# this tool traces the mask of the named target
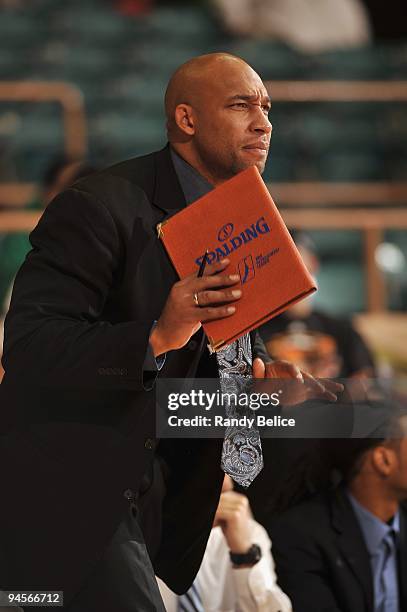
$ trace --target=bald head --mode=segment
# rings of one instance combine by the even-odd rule
[[[199,108],[202,98],[206,94],[210,94],[211,89],[218,83],[223,81],[230,72],[244,69],[254,72],[250,66],[243,60],[230,54],[224,53],[212,53],[193,58],[180,66],[174,73],[169,81],[165,95],[165,109],[169,131],[174,127],[174,117],[176,108],[180,104],[187,104],[197,109]]]
[[[270,102],[267,92],[258,74],[245,62],[241,59],[225,53],[214,53],[194,58],[179,67],[170,79],[165,96],[165,106],[167,121],[168,139],[173,149],[213,185],[219,184],[250,165],[256,165],[261,173],[263,171],[269,147],[271,127],[268,117]]]

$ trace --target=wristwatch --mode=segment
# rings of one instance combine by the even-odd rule
[[[259,545],[253,543],[247,552],[242,554],[230,552],[230,559],[234,566],[254,565],[261,559],[262,553]]]

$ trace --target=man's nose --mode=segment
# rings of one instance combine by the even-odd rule
[[[268,135],[272,133],[273,126],[267,119],[267,123],[261,128],[256,128],[256,130],[261,130],[261,132],[266,134]]]
[[[264,113],[262,109],[260,109],[256,116],[253,120],[252,125],[252,129],[258,133],[267,134],[271,134],[272,130],[272,125],[268,117]]]

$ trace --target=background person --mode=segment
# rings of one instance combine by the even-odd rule
[[[407,414],[405,410],[391,412],[386,405],[383,413],[382,426],[373,435],[385,437],[333,440],[325,440],[320,470],[324,461],[339,471],[342,480],[340,484],[269,520],[267,527],[273,542],[273,550],[279,583],[290,598],[295,612],[321,612],[326,610],[342,612],[405,612],[407,608],[407,510],[405,504],[407,497]]]
[[[314,295],[294,305],[282,314],[272,319],[259,328],[259,332],[271,357],[275,359],[284,359],[292,361],[315,376],[339,378],[356,377],[373,378],[375,374],[374,362],[369,348],[348,319],[330,315],[315,307]],[[315,244],[306,232],[299,231],[291,233],[303,260],[312,276],[317,277],[320,264]]]
[[[328,314],[316,307],[314,297],[310,296],[269,321],[259,328],[259,333],[271,358],[292,361],[315,376],[345,379],[355,379],[355,385],[349,380],[345,381],[347,389],[353,388],[354,394],[363,391],[359,386],[359,379],[373,379],[376,374],[373,358],[368,347],[349,320]],[[320,445],[316,433],[315,437],[277,438],[267,438],[263,440],[263,451],[265,459],[271,466],[267,476],[260,475],[248,492],[255,516],[262,524],[271,513],[277,512],[291,504],[296,504],[313,492],[312,479],[306,470],[311,463],[323,459],[320,455]],[[307,233],[302,231],[292,231],[292,236],[304,262],[311,274],[316,278],[319,268],[319,261],[315,244]],[[296,495],[291,497],[291,491],[296,491]],[[349,413],[348,406],[343,409]],[[268,500],[266,505],[264,499]]]
[[[221,494],[213,525],[201,566],[194,583],[196,592],[188,595],[193,598],[199,597],[204,610],[215,610],[219,612],[292,612],[289,599],[278,586],[274,570],[274,563],[271,553],[271,543],[265,529],[253,519],[247,497],[233,490],[233,481],[229,476],[225,475]],[[165,584],[159,581],[159,586],[167,612],[178,612],[182,599],[168,589]],[[232,561],[231,554],[238,555]]]
[[[263,0],[259,3],[255,0],[212,0],[221,16],[224,24],[230,32],[255,38],[266,38],[282,41],[295,48],[307,53],[315,53],[335,49],[342,49],[363,46],[369,43],[371,38],[371,30],[367,12],[363,3],[359,0]]]

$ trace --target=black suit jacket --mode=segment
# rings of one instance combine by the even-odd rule
[[[183,592],[190,586],[202,558],[218,501],[223,477],[220,467],[221,440],[180,440],[158,444],[155,433],[154,371],[143,379],[143,366],[153,321],[158,319],[171,287],[178,279],[156,234],[156,225],[186,205],[167,147],[162,151],[122,163],[84,179],[54,199],[31,234],[32,249],[17,276],[5,328],[3,363],[6,373],[0,389],[0,463],[2,471],[3,498],[0,507],[0,589],[64,589],[66,602],[81,587],[105,549],[128,505],[126,490],[132,490],[137,498],[144,474],[150,470],[157,445],[167,468],[167,491],[162,508],[162,537],[159,517],[146,539],[154,542],[155,570],[176,592]],[[160,376],[185,377],[194,375],[205,346],[201,333],[182,350],[170,352]],[[200,361],[207,373],[213,365],[205,354]]]
[[[369,556],[357,518],[343,489],[340,487],[331,492],[317,495],[273,519],[267,527],[273,543],[273,552],[279,584],[291,599],[294,612],[373,612],[373,581]],[[400,612],[407,612],[407,510],[401,507],[401,544],[399,553]]]

